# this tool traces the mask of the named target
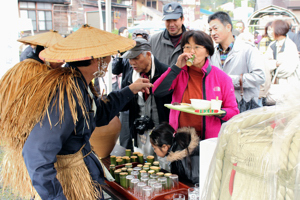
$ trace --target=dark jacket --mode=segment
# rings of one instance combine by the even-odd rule
[[[25,50],[21,53],[20,58],[20,62],[26,59],[27,59],[28,54],[30,54],[33,50],[33,49],[29,44],[29,46],[25,48]]]
[[[57,172],[53,165],[57,160],[56,155],[64,155],[73,154],[79,151],[82,146],[85,145],[82,151],[85,163],[93,180],[100,184],[104,184],[104,174],[101,165],[97,156],[93,153],[87,154],[91,151],[91,147],[89,140],[94,129],[100,126],[107,125],[111,119],[117,115],[118,113],[128,102],[134,96],[128,87],[127,87],[120,91],[111,92],[108,96],[108,102],[104,103],[103,101],[94,99],[97,107],[96,113],[93,111],[92,102],[87,90],[87,84],[83,76],[74,78],[83,96],[84,102],[90,118],[86,120],[78,103],[77,104],[77,117],[78,121],[74,124],[66,95],[64,99],[64,120],[62,124],[55,124],[59,121],[58,106],[53,107],[56,109],[49,109],[49,120],[47,116],[41,121],[42,125],[38,123],[35,125],[27,139],[23,148],[23,158],[33,185],[42,199],[53,199],[62,200],[66,199],[60,183],[56,177]],[[48,108],[52,107],[52,102]],[[50,122],[50,120],[52,124],[52,128]]]
[[[194,128],[183,127],[183,128],[178,129],[177,133],[178,132],[182,131],[191,133],[191,141],[188,147],[190,155],[191,160],[190,164],[189,162],[187,153],[186,149],[183,149],[175,142],[171,148],[168,157],[167,155],[167,160],[172,163],[171,164],[171,172],[172,174],[176,174],[179,176],[179,180],[186,180],[193,183],[193,184],[198,183],[199,183],[199,137],[198,137]]]
[[[135,119],[139,118],[140,116],[139,117],[140,108],[137,102],[138,98],[138,94],[136,94],[134,98],[127,104],[123,110],[123,111],[128,110],[129,110],[129,126],[132,137],[135,139],[134,142],[135,146],[137,146],[137,136],[134,130],[133,124]],[[164,106],[164,104],[167,104],[171,102],[172,94],[172,93],[162,98],[155,97],[155,101],[157,108],[159,120],[159,123],[166,122],[170,121],[169,120],[169,109]],[[169,66],[165,65],[166,64],[161,63],[154,57],[155,68],[155,72],[153,78],[151,79],[151,83],[153,83],[167,70]],[[133,69],[131,66],[122,81],[122,87],[129,85],[133,82],[132,79]]]
[[[126,78],[127,74],[131,72],[132,70],[132,68],[129,62],[129,59],[125,58],[117,57],[113,59],[112,66],[112,73],[116,75],[118,75],[122,73],[122,80],[123,80]],[[123,81],[122,81],[121,86],[122,89],[128,85]]]

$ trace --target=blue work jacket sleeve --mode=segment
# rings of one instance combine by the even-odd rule
[[[128,88],[130,87],[126,87],[119,91],[114,91],[109,94],[108,97],[107,101],[98,100],[99,105],[97,105],[96,122],[96,126],[98,127],[106,125],[111,121],[111,119],[115,117],[123,108],[134,96],[133,92]]]
[[[39,122],[34,127],[24,145],[22,154],[30,177],[33,185],[36,190],[40,196],[44,200],[65,200],[66,198],[63,192],[62,186],[56,177],[57,173],[56,169],[54,167],[54,163],[57,161],[56,156],[62,148],[62,146],[67,139],[71,134],[74,129],[74,124],[69,107],[68,103],[69,102],[65,101],[64,106],[65,106],[64,113],[64,119],[62,124],[58,123],[59,119],[59,113],[57,109],[49,110],[49,119],[46,115],[42,121],[42,126]],[[51,108],[52,104],[48,107]],[[54,108],[58,108],[55,105]]]

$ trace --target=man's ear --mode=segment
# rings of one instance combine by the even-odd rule
[[[146,53],[147,56],[151,57],[151,53],[152,52],[148,51]]]
[[[228,23],[226,26],[226,28],[227,32],[231,32],[232,26]]]

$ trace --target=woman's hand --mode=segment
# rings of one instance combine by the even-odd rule
[[[150,83],[149,79],[145,78],[140,78],[135,81],[135,82],[130,85],[129,86],[130,90],[135,94],[136,94],[140,91],[142,92],[146,92],[148,95],[150,92],[149,88],[154,86]]]
[[[192,54],[190,53],[182,53],[178,58],[176,64],[177,67],[181,68],[185,66],[186,65],[186,61],[190,58],[192,58]]]

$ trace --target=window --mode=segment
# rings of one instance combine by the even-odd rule
[[[51,11],[38,11],[38,15],[39,19],[38,17],[39,30],[48,30],[52,29],[52,15]]]
[[[52,28],[52,4],[50,3],[45,3],[25,2],[21,2],[19,3],[20,11],[20,17],[23,18],[29,18],[32,20],[33,30],[35,31],[39,30],[40,31],[44,31],[51,30]]]

